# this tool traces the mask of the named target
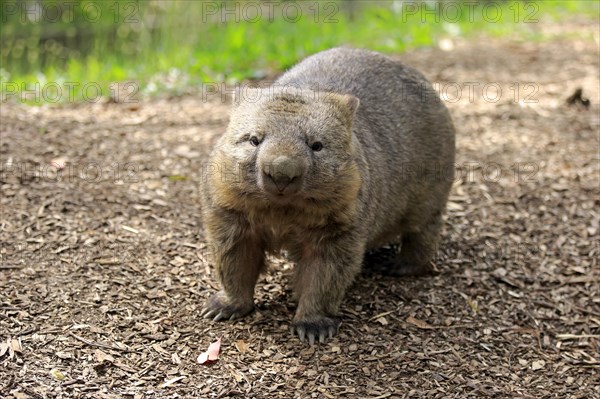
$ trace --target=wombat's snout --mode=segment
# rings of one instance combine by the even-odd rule
[[[296,192],[300,189],[302,177],[304,174],[304,165],[298,160],[288,156],[282,155],[261,164],[263,186],[266,191],[278,196],[292,194]]]

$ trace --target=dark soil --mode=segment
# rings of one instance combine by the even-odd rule
[[[257,288],[257,311],[239,322],[215,323],[198,318],[203,303],[218,287],[207,260],[199,209],[202,162],[215,136],[226,127],[229,105],[215,97],[205,101],[198,95],[125,103],[105,103],[34,107],[6,103],[1,106],[2,197],[0,287],[0,397],[7,398],[407,398],[600,398],[600,291],[599,44],[597,26],[570,27],[581,34],[538,43],[486,40],[454,43],[454,50],[423,49],[397,57],[423,71],[445,93],[459,133],[457,145],[459,174],[452,192],[442,244],[436,262],[437,276],[422,278],[392,279],[364,271],[342,305],[342,324],[339,334],[327,343],[310,347],[287,332],[294,308],[286,284],[291,266],[279,258]],[[219,361],[211,366],[198,365],[195,358],[220,336],[223,342]],[[591,104],[588,108],[580,101],[565,102],[580,86]],[[462,88],[462,96],[456,101],[456,84]]]

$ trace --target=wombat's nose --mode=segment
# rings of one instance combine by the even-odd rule
[[[287,156],[279,156],[271,162],[267,163],[263,167],[263,172],[267,177],[273,181],[279,191],[283,192],[287,186],[289,186],[294,180],[302,175],[302,168],[299,162]]]

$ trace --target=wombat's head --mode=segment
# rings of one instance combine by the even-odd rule
[[[308,204],[332,207],[355,200],[360,184],[360,177],[355,160],[357,141],[352,132],[352,123],[360,101],[355,96],[303,90],[270,89],[247,89],[237,96],[228,129],[218,146],[212,159],[220,172],[213,176],[212,182],[217,201],[228,207],[243,208],[250,206],[304,206]]]

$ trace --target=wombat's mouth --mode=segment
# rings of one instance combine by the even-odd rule
[[[266,194],[268,198],[277,201],[289,202],[292,199],[300,192],[302,185],[302,177],[282,178],[279,176],[274,177],[265,173],[264,173],[259,183],[261,190]]]

